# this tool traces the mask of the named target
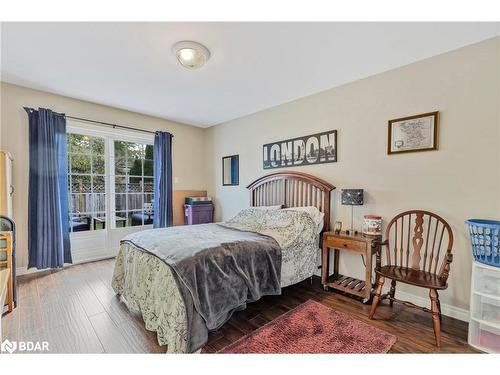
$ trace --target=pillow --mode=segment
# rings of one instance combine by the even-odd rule
[[[278,210],[282,208],[282,205],[274,205],[270,206],[254,206],[250,207],[251,209],[266,210]]]
[[[316,225],[316,234],[320,234],[323,228],[324,224],[324,213],[320,211],[317,207],[311,206],[305,206],[301,207],[294,207],[285,209],[285,210],[302,211],[307,213],[313,220]]]

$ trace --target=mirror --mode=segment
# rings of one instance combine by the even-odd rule
[[[230,156],[222,157],[223,179],[223,186],[228,186],[239,185],[239,155],[234,155]]]

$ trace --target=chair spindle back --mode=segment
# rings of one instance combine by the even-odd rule
[[[451,228],[447,222],[439,216],[431,212],[419,210],[413,210],[401,213],[392,219],[387,226],[386,231],[386,239],[388,242],[386,249],[386,256],[388,265],[415,269],[439,275],[440,278],[446,280],[448,277],[452,256],[451,251],[453,244],[453,234]]]

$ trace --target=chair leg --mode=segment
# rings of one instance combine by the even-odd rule
[[[395,297],[396,287],[396,282],[397,281],[393,280],[391,282],[390,294],[389,292],[391,298],[390,301],[390,305],[392,308],[394,301],[391,299]]]
[[[439,298],[438,298],[437,302],[438,306],[439,314],[440,323],[442,324],[442,319],[441,306]]]
[[[439,305],[440,305],[438,292],[434,289],[430,289],[429,295],[431,300],[431,307],[433,326],[437,346],[440,347],[441,339],[441,326],[440,309]]]
[[[372,319],[374,315],[377,308],[378,303],[379,303],[383,285],[384,285],[385,279],[383,276],[379,276],[377,281],[377,285],[375,294],[373,299],[369,316],[369,319]]]

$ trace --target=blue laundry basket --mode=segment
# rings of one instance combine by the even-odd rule
[[[469,226],[469,233],[471,241],[473,255],[476,261],[496,267],[500,267],[500,221],[492,220],[474,219],[470,219],[464,222]]]

